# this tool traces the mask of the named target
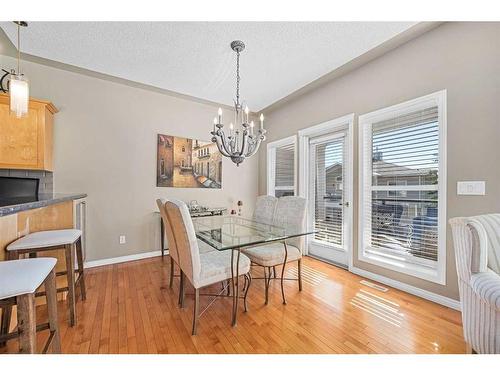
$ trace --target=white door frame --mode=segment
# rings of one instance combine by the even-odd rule
[[[349,249],[348,254],[348,268],[350,271],[352,267],[353,243],[353,190],[354,186],[353,182],[353,169],[354,165],[353,158],[353,149],[354,143],[353,133],[354,113],[353,113],[307,128],[303,129],[298,132],[299,144],[299,190],[298,195],[306,199],[309,197],[309,187],[307,183],[310,171],[310,150],[309,139],[324,135],[347,128],[346,141],[348,164],[345,177],[349,187],[345,199],[350,203],[346,215],[346,228],[347,232],[346,237],[346,247]],[[310,239],[306,239],[306,244],[304,254],[307,255],[309,250],[309,245]],[[309,221],[309,214],[307,225],[309,229],[313,225]]]

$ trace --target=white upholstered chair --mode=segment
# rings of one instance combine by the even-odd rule
[[[174,246],[177,251],[177,261],[181,271],[181,290],[180,294],[181,306],[183,306],[184,298],[184,287],[185,279],[187,278],[195,290],[193,321],[192,334],[195,335],[197,330],[197,323],[199,315],[199,303],[200,289],[207,286],[227,280],[231,279],[231,251],[217,251],[201,252],[187,205],[183,202],[178,200],[173,199],[168,201],[164,205],[164,211],[172,231],[173,235]],[[245,293],[244,300],[245,312],[247,308],[246,299],[251,280],[249,276],[250,264],[250,260],[241,253],[239,261],[238,276],[245,276]],[[236,269],[236,259],[234,259],[234,269]],[[171,242],[169,237],[169,247]]]
[[[475,353],[500,353],[500,214],[489,214],[465,218],[455,218],[450,220],[453,236],[459,284],[463,326],[465,340]]]
[[[257,197],[255,205],[255,209],[253,215],[253,220],[263,223],[268,224],[272,224],[273,218],[274,218],[274,214],[278,200],[279,199],[273,196],[264,195]]]
[[[178,253],[175,245],[175,241],[173,235],[173,230],[168,219],[164,206],[167,201],[162,199],[157,199],[156,202],[160,212],[161,217],[163,221],[167,239],[170,258],[170,267],[169,286],[171,289],[173,285],[174,271],[174,264],[179,264],[178,257]],[[209,245],[202,241],[198,240],[198,246],[200,253],[207,253],[205,252],[215,251],[215,249]]]
[[[301,262],[304,242],[301,237],[287,239],[285,243],[277,242],[249,248],[242,251],[247,255],[254,264],[264,267],[265,297],[265,303],[268,304],[268,298],[269,286],[271,278],[271,269],[282,264],[281,277],[281,288],[283,303],[286,304],[283,282],[284,278],[285,264],[289,262],[298,261],[298,276],[299,290],[302,291]],[[305,226],[306,210],[306,199],[300,197],[290,196],[285,196],[278,199],[274,210],[272,224],[277,226],[282,227],[291,232],[295,232],[303,230]],[[275,272],[273,277],[276,278]]]

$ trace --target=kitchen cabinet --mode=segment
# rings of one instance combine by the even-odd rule
[[[10,113],[9,104],[9,95],[0,93],[0,169],[23,169],[53,171],[53,127],[54,115],[58,112],[55,106],[51,103],[46,101],[30,98],[28,114],[22,118],[18,118],[13,114]]]

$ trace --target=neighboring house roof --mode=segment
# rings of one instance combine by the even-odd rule
[[[409,168],[399,165],[381,160],[373,162],[372,166],[373,170],[373,174],[383,178],[384,175],[391,176],[403,176],[414,177],[428,175],[433,170],[430,168]]]
[[[433,170],[430,168],[409,168],[382,160],[377,160],[379,161],[374,161],[372,165],[373,169],[373,174],[380,177],[406,176],[411,177],[415,177],[428,175]],[[342,163],[335,163],[326,168],[326,174],[340,174],[342,169]]]

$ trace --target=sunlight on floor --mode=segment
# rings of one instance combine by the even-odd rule
[[[376,295],[366,290],[360,289],[352,299],[351,298],[350,304],[366,312],[395,326],[400,327],[405,315],[400,312],[398,304],[385,298]]]
[[[313,286],[318,286],[322,282],[328,278],[328,275],[313,268],[308,266],[302,265],[302,278],[303,282],[307,283]],[[287,277],[298,278],[298,270],[296,266],[295,266],[287,270]]]

